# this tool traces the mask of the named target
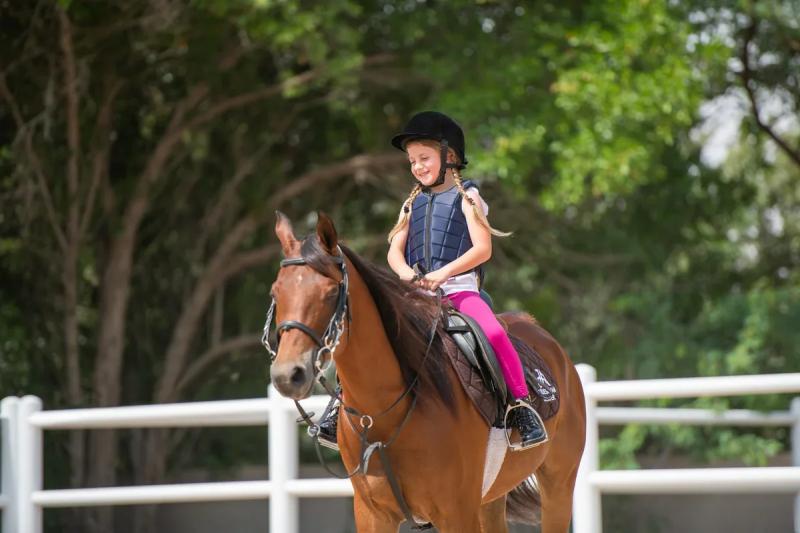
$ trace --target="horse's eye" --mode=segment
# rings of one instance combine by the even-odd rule
[[[339,292],[338,287],[337,287],[327,291],[324,296],[325,301],[334,302],[337,300]]]

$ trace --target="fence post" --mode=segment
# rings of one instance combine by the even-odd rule
[[[17,521],[17,488],[16,483],[17,475],[16,471],[17,459],[17,415],[19,399],[15,397],[6,397],[0,403],[0,449],[2,453],[0,467],[2,471],[2,483],[0,493],[6,500],[6,505],[3,510],[1,533],[14,533],[18,532]]]
[[[800,397],[796,397],[791,401],[790,411],[794,418],[791,430],[792,464],[796,467],[800,466]],[[794,529],[795,533],[800,533],[800,494],[795,495],[794,514]]]
[[[297,479],[298,469],[298,441],[297,428],[294,404],[280,395],[274,387],[270,384],[268,395],[270,400],[269,411],[269,436],[268,451],[269,473],[271,485],[270,506],[270,532],[277,533],[298,533],[298,504],[297,497],[289,494],[287,490],[287,480]]]
[[[41,411],[43,402],[37,397],[29,395],[21,398],[18,405],[17,422],[17,477],[17,509],[18,531],[26,533],[42,533],[42,508],[35,504],[32,498],[34,492],[42,490],[43,466],[42,430],[32,425],[29,420],[33,413]]]
[[[578,472],[573,499],[573,533],[601,533],[602,529],[601,497],[599,490],[592,486],[590,482],[591,474],[599,469],[599,435],[598,422],[596,414],[597,402],[587,393],[585,398],[586,414],[586,440],[585,447]],[[596,371],[592,366],[580,363],[577,367],[585,391],[591,383],[596,382]]]

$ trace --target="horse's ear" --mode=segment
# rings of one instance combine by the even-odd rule
[[[276,211],[276,219],[275,232],[280,242],[284,256],[295,255],[299,248],[300,244],[294,235],[292,225],[289,219],[281,211]]]
[[[326,252],[335,256],[337,250],[338,242],[338,236],[333,222],[324,212],[318,211],[317,234],[322,245]]]

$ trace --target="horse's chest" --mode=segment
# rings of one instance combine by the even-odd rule
[[[359,482],[354,478],[354,489],[360,493],[374,508],[386,512],[397,512],[399,508],[398,502],[391,487],[389,476],[393,475],[413,514],[420,519],[430,520],[440,506],[442,499],[449,499],[447,491],[441,490],[441,465],[438,471],[432,471],[432,465],[428,465],[425,459],[419,458],[413,464],[403,461],[396,461],[391,464],[391,474],[387,472],[387,468],[378,460],[371,460],[367,474],[358,476]]]
[[[364,500],[368,502],[374,508],[386,512],[393,512],[397,507],[397,503],[386,475],[367,474],[360,477],[359,483],[354,481],[354,489],[362,494]],[[372,467],[369,471],[373,471]]]

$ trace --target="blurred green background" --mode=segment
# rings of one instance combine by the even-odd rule
[[[486,284],[499,308],[529,310],[560,340],[575,360],[596,366],[600,380],[788,372],[800,367],[800,8],[794,0],[448,1],[153,0],[70,2],[0,0],[0,395],[37,394],[49,409],[264,396],[268,361],[258,341],[279,252],[272,230],[276,207],[290,215],[299,233],[311,227],[318,209],[331,214],[344,241],[377,263],[385,263],[385,236],[412,184],[404,156],[387,142],[414,111],[436,108],[455,117],[467,132],[468,177],[481,182],[493,226],[515,233],[497,241]],[[58,434],[48,439],[47,485],[56,487],[160,482],[189,464],[221,472],[235,465],[265,461],[263,431],[143,431]],[[604,433],[603,465],[635,468],[638,454],[687,455],[703,461],[733,459],[761,465],[788,445],[787,431],[632,426]],[[785,410],[786,396],[657,403]],[[107,531],[110,510],[91,511],[94,531]],[[136,517],[136,531],[150,531],[153,517],[144,510]],[[53,532],[76,517],[48,516]]]

